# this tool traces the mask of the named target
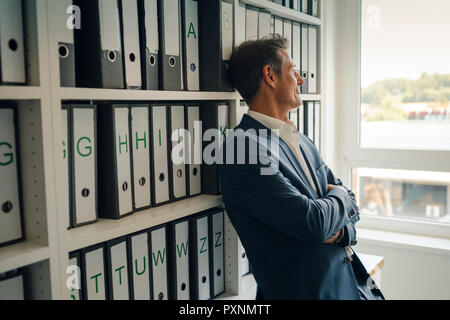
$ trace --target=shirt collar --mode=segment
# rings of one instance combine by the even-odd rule
[[[249,109],[248,114],[250,116],[272,130],[278,130],[282,128],[287,126],[290,130],[291,132],[293,128],[296,132],[296,128],[283,121],[263,114],[255,111],[250,110]]]

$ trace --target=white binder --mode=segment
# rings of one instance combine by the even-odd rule
[[[186,150],[185,124],[184,113],[184,105],[173,105],[169,107],[170,113],[170,124],[171,132],[169,132],[171,137],[170,150],[171,159],[170,160],[172,172],[171,174],[172,186],[172,195],[174,199],[177,199],[186,197]]]
[[[319,0],[311,0],[312,2],[312,9],[311,7],[312,14],[313,16],[318,17],[319,15],[318,9],[319,10],[318,6],[319,4],[318,5]]]
[[[69,197],[70,193],[69,170],[69,154],[68,141],[69,117],[68,119],[69,114],[68,110],[69,106],[63,104],[63,108],[61,111],[61,123],[62,145],[63,172],[62,180],[64,185],[64,191],[62,197],[63,197],[63,201],[66,205],[65,209],[66,211],[66,218],[69,223],[65,226],[68,228],[70,227],[70,199]]]
[[[292,58],[292,23],[291,21],[287,19],[283,19],[283,36],[289,41],[287,51],[290,57]]]
[[[217,112],[218,118],[217,122],[218,120],[219,138],[219,144],[218,146],[219,150],[226,137],[228,128],[228,105],[226,104],[220,104],[217,106],[218,110]]]
[[[213,295],[216,296],[223,292],[225,288],[224,287],[224,215],[223,211],[222,211],[211,214],[210,221],[212,222],[211,235],[210,235],[212,251],[210,254],[212,254],[213,262],[211,268],[211,276],[213,288]]]
[[[106,245],[107,250],[109,273],[108,271],[109,281],[109,300],[129,300],[129,291],[128,270],[127,247],[125,237],[120,239],[111,241]]]
[[[115,135],[116,146],[115,150],[116,154],[117,193],[118,197],[118,210],[119,216],[127,214],[133,211],[132,202],[132,193],[130,155],[131,151],[130,149],[129,126],[129,109],[126,107],[114,107],[114,114]]]
[[[131,105],[131,140],[133,156],[133,166],[134,198],[133,205],[134,209],[140,209],[148,207],[151,205],[151,191],[150,168],[150,152],[149,109],[148,105],[136,106],[138,105]]]
[[[275,33],[281,36],[283,35],[283,22],[282,18],[278,17],[274,17],[274,33]]]
[[[169,187],[168,164],[167,141],[166,109],[166,105],[156,105],[152,107],[152,116],[153,156],[153,171],[154,173],[152,178],[154,182],[153,187],[155,204],[160,204],[169,201]]]
[[[295,64],[296,65],[295,70],[300,76],[301,74],[301,70],[300,72],[301,66],[301,27],[300,23],[296,22],[293,22],[292,29],[292,58]]]
[[[72,211],[73,209],[72,226],[76,226],[97,220],[96,203],[96,159],[95,155],[96,151],[95,130],[95,109],[91,107],[82,107],[78,105],[72,105],[72,121],[73,139],[71,144],[73,157],[73,174],[72,196],[74,197]]]
[[[142,84],[141,73],[141,66],[140,47],[139,36],[138,13],[138,9],[137,0],[121,0],[121,17],[124,60],[125,84],[127,88],[141,88]]]
[[[185,88],[191,91],[196,90],[196,91],[200,90],[199,69],[199,49],[198,6],[198,1],[190,0],[184,0],[184,21],[185,61],[185,80],[186,78]]]
[[[259,9],[248,6],[246,6],[246,28],[245,26],[246,34],[246,40],[257,40],[258,38],[258,10]]]
[[[195,285],[196,291],[196,295],[198,300],[206,300],[210,299],[210,282],[209,249],[209,245],[208,218],[210,218],[206,215],[198,218],[194,218],[194,222],[196,231],[195,240],[196,238],[195,248],[197,249],[194,258],[196,259],[195,264],[197,273],[195,277],[197,279],[197,283]]]
[[[189,135],[189,141],[188,145],[189,159],[188,157],[189,162],[188,166],[189,170],[189,195],[191,196],[196,195],[201,193],[201,169],[202,149],[200,120],[200,106],[187,106],[187,123]]]
[[[141,3],[142,18],[144,21],[143,25],[145,30],[145,36],[141,35],[141,43],[142,47],[145,40],[145,48],[141,48],[142,55],[141,59],[146,62],[141,64],[144,69],[143,74],[144,89],[151,90],[155,90],[159,89],[159,74],[158,74],[160,66],[159,47],[159,30],[158,9],[157,0],[144,0],[143,4]],[[143,33],[144,30],[140,29]]]
[[[234,30],[233,28],[234,24],[233,17],[234,16],[233,9],[233,4],[222,0],[222,58],[223,62],[231,60],[233,49],[233,34]]]
[[[181,90],[182,84],[182,77],[180,41],[180,7],[179,0],[166,0],[158,2],[161,7],[159,16],[161,25],[160,32],[162,32],[162,36],[160,38],[161,50],[163,50],[162,55],[163,56],[162,63],[163,72],[161,73],[162,77],[162,90]]]
[[[0,276],[0,301],[7,300],[24,300],[24,282],[22,273],[14,276],[6,277],[3,280]]]
[[[314,102],[308,101],[310,102],[306,102],[307,107],[305,109],[305,124],[307,124],[306,131],[307,136],[313,141],[314,141]]]
[[[271,16],[270,12],[260,9],[258,13],[258,39],[261,39],[271,34]]]
[[[295,125],[298,130],[298,109],[294,109],[289,112],[289,120],[291,120]]]
[[[10,108],[4,108],[0,107],[0,244],[3,244],[23,238],[22,227],[21,206],[19,192],[18,169],[16,143],[16,134],[14,109]]]
[[[85,293],[84,300],[106,300],[106,280],[104,260],[104,249],[103,244],[92,248],[89,248],[82,252],[83,266],[83,271],[82,271],[84,286]]]
[[[166,251],[166,228],[165,226],[151,231],[151,246],[152,272],[153,300],[168,300],[168,281]]]
[[[72,300],[77,301],[81,299],[80,290],[81,292],[81,277],[80,262],[80,258],[79,251],[75,252],[73,252],[69,254],[69,266],[77,268],[69,275],[67,276],[76,277],[72,283],[69,283],[74,287],[68,288],[70,291],[70,297],[68,297]],[[78,290],[75,286],[76,285],[80,285],[79,286]]]
[[[58,46],[58,50],[60,74],[60,86],[75,87],[75,58],[74,37],[74,33],[73,29],[69,28],[71,22],[68,21],[69,16],[74,12],[71,7],[73,4],[73,0],[52,0],[49,4],[49,9],[52,10],[52,18],[56,20],[54,26],[56,33],[56,38]]]
[[[189,252],[188,248],[189,234],[189,224],[188,220],[176,223],[174,227],[175,231],[175,246],[176,254],[175,258],[176,270],[176,294],[177,300],[190,300],[189,261]]]
[[[301,10],[302,8],[302,12],[308,14],[309,12],[309,6],[308,4],[309,0],[300,0],[302,1],[301,6],[302,4]]]
[[[150,291],[150,263],[151,263],[149,255],[148,238],[148,232],[145,232],[129,236],[129,240],[131,248],[131,270],[133,285],[133,296],[134,300],[150,300],[151,296]]]
[[[299,1],[301,0],[293,0],[293,8],[291,9],[298,11],[299,11]]]
[[[308,93],[308,89],[309,71],[308,67],[309,63],[308,56],[309,49],[308,48],[308,26],[302,23],[301,28],[301,76],[304,82],[303,86],[301,87],[301,91],[303,94]]]
[[[317,37],[317,29],[310,26],[308,34],[308,63],[309,67],[308,88],[308,93],[312,94],[317,93],[317,42],[318,44]]]
[[[303,134],[304,132],[304,113],[306,102],[303,102],[302,106],[299,107],[298,112],[298,122],[299,126],[298,129],[299,133]]]
[[[15,0],[2,0],[0,3],[0,83],[26,83],[25,70],[24,39],[23,31],[22,2]]]
[[[246,7],[244,3],[239,2],[236,13],[236,26],[235,24],[236,32],[236,37],[235,42],[238,47],[242,42],[246,41]]]
[[[314,102],[314,140],[313,140],[318,150],[320,151],[320,139],[321,121],[320,102]]]
[[[239,245],[241,254],[240,258],[241,262],[241,276],[248,274],[250,271],[249,261],[246,254],[244,247],[243,247],[241,242],[239,239]]]

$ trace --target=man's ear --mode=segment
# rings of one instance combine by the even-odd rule
[[[265,65],[263,68],[263,79],[266,84],[272,88],[275,88],[276,84],[277,78],[275,71],[270,65]]]

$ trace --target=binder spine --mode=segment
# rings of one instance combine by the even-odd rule
[[[202,163],[202,174],[201,178],[202,182],[202,193],[207,194],[216,195],[220,195],[219,185],[219,181],[218,168],[216,163],[210,164]],[[201,113],[200,117],[202,122],[202,134],[204,135],[208,129],[218,129],[218,110],[217,103],[213,102],[205,102],[200,109]],[[211,143],[219,143],[215,140],[213,141],[203,141],[203,150]]]
[[[75,33],[76,53],[76,64],[78,68],[77,86],[82,87],[108,88],[115,89],[124,89],[123,57],[121,48],[102,48],[102,38],[109,32],[118,32],[119,45],[121,37],[119,26],[119,16],[116,10],[112,9],[113,17],[104,17],[101,11],[103,6],[109,5],[118,9],[118,0],[109,0],[112,2],[104,2],[100,0],[75,0],[74,4],[79,6],[83,16],[83,20],[86,27],[77,29]],[[110,27],[106,30],[102,30],[102,22]]]
[[[182,63],[181,59],[182,55],[180,45],[180,27],[179,29],[180,21],[180,7],[179,0],[165,0],[158,3],[159,7],[158,11],[160,36],[160,59],[162,66],[160,69],[160,86],[162,90],[180,91],[182,87],[181,67]],[[178,46],[178,55],[174,52],[166,52],[171,47],[166,41],[174,41],[176,42],[175,46]],[[173,18],[177,19],[177,23],[175,25],[179,28],[169,27],[174,23]],[[177,8],[175,18],[173,13],[170,9],[172,9]],[[175,32],[169,36],[165,35],[170,31]],[[169,21],[169,16],[171,20]]]
[[[178,300],[178,294],[177,289],[178,285],[176,259],[176,241],[175,226],[176,222],[172,222],[167,225],[167,247],[169,248],[168,253],[168,265],[169,275],[168,279],[169,285],[169,300]]]
[[[69,132],[68,136],[69,140],[68,146],[69,150],[69,172],[70,170],[69,180],[71,189],[70,196],[70,219],[71,221],[70,228],[78,227],[97,222],[98,215],[98,178],[97,163],[98,155],[97,148],[98,144],[97,127],[97,109],[96,105],[89,105],[73,104],[70,105],[69,120]],[[94,187],[94,200],[95,204],[94,209],[95,213],[94,218],[88,221],[79,223],[77,220],[77,196],[79,196],[78,191],[76,189],[76,170],[74,149],[74,141],[75,137],[74,132],[74,108],[81,109],[85,108],[89,109],[93,109],[94,117],[93,121],[94,143],[95,147],[93,149],[95,150],[94,155],[94,178],[95,182]],[[86,196],[91,196],[91,189]]]
[[[210,297],[216,297],[224,291],[224,260],[224,224],[223,220],[224,216],[224,211],[220,208],[216,209],[212,209],[209,215],[208,224],[209,240],[209,247],[210,253],[209,257],[210,269],[210,282],[211,280],[210,293]]]
[[[98,108],[98,122],[99,137],[98,142],[99,156],[99,192],[99,218],[117,219],[120,217],[119,210],[117,168],[115,137],[115,123],[114,110],[117,106],[107,104]]]
[[[200,164],[196,164],[194,155],[192,151],[196,151],[193,145],[194,143],[194,139],[198,139],[201,137],[196,137],[194,132],[195,128],[195,122],[191,132],[189,124],[190,120],[189,112],[190,108],[198,108],[198,117],[197,121],[200,121],[200,111],[201,109],[199,104],[185,104],[185,127],[188,131],[190,136],[189,138],[188,145],[186,149],[188,153],[187,158],[188,160],[186,166],[186,189],[188,197],[192,197],[198,195],[202,193],[201,188],[202,167]],[[199,190],[193,190],[190,185],[194,183],[192,180],[199,176],[200,186]],[[201,132],[196,135],[203,134]],[[202,156],[200,153],[200,157]],[[191,175],[193,176],[191,179]],[[202,146],[199,147],[202,148]]]
[[[80,262],[81,269],[82,289],[81,287],[82,300],[89,300],[88,287],[88,280],[91,281],[93,280],[92,278],[88,279],[87,270],[87,266],[86,255],[91,252],[96,250],[101,249],[103,268],[102,273],[94,275],[96,276],[94,280],[96,282],[96,287],[99,288],[104,283],[105,299],[107,299],[107,295],[110,290],[108,285],[107,278],[107,262],[105,254],[105,247],[103,243],[100,244],[95,245],[82,249],[80,252],[81,257]]]
[[[0,247],[6,246],[15,243],[19,242],[25,239],[24,230],[24,225],[23,206],[22,202],[23,198],[22,187],[22,177],[20,149],[19,128],[17,109],[17,107],[11,104],[6,104],[2,101],[0,104],[0,110],[11,109],[13,117],[12,116],[14,131],[12,134],[14,138],[14,142],[15,146],[12,147],[16,150],[12,153],[14,153],[16,166],[15,174],[17,190],[17,199],[18,203],[14,203],[15,201],[8,200],[4,203],[0,203],[0,214],[11,212],[10,210],[14,210],[15,205],[18,207],[19,221],[19,230],[20,236],[9,239],[2,243],[0,241]],[[11,189],[10,181],[6,181],[2,180],[0,184],[8,183],[7,189]],[[1,185],[0,189],[4,189]],[[0,143],[4,141],[0,141]]]
[[[233,91],[229,72],[230,68],[229,61],[223,61],[222,38],[222,25],[223,21],[222,12],[222,2],[230,3],[232,1],[224,0],[199,1],[199,34],[201,34],[199,41],[200,64],[208,68],[200,68],[200,87],[202,91]]]
[[[159,79],[159,67],[160,63],[159,50],[155,49],[159,46],[159,40],[156,40],[156,43],[151,43],[152,39],[156,39],[159,39],[158,20],[159,22],[157,0],[138,0],[139,31],[141,56],[142,88],[146,90],[160,90]],[[156,31],[151,28],[152,23],[156,27]],[[156,33],[156,35],[151,36],[150,33]],[[157,9],[152,13],[152,8]]]

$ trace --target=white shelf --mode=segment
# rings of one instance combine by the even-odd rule
[[[18,268],[32,264],[49,258],[49,248],[46,246],[37,244],[30,242],[25,241],[14,244],[1,248],[0,249],[0,273],[5,272]]]
[[[322,99],[322,95],[320,94],[301,94],[301,97],[302,101],[321,101]],[[244,100],[241,95],[237,92],[236,93],[236,98],[240,100]]]
[[[22,100],[37,99],[41,99],[41,88],[34,86],[0,86],[0,99],[9,100]]]
[[[267,0],[240,0],[240,2],[257,7],[265,9],[269,11],[274,15],[280,17],[307,24],[321,26],[323,21],[319,18],[294,10],[272,2]]]
[[[108,89],[90,88],[61,88],[58,90],[61,100],[121,100],[144,101],[163,101],[177,100],[184,101],[207,100],[235,100],[237,97],[235,92],[216,92],[194,91],[177,91],[143,90]]]
[[[178,201],[165,205],[144,210],[118,220],[104,219],[100,219],[95,223],[85,226],[72,229],[68,231],[68,237],[69,251],[73,251],[116,238],[153,227],[164,223],[191,215],[195,213],[222,205],[222,196],[203,195]]]

